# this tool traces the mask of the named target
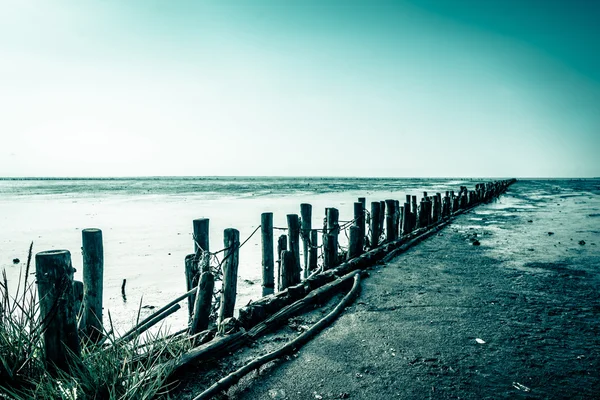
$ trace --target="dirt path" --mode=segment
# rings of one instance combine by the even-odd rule
[[[468,398],[600,398],[600,209],[599,182],[525,182],[517,183],[500,201],[460,217],[438,236],[421,243],[388,265],[374,270],[364,282],[361,296],[338,320],[289,360],[263,369],[260,375],[254,374],[227,392],[232,399],[377,399],[398,398],[421,399]],[[476,237],[481,246],[471,244]]]

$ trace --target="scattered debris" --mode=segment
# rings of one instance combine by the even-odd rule
[[[156,307],[157,306],[149,305],[145,305],[141,308],[145,309],[154,310]]]
[[[583,240],[581,240],[577,243],[579,243],[579,245],[584,245],[587,243]]]
[[[530,388],[517,382],[513,382],[512,386],[518,390],[521,390],[525,392],[530,392],[531,390]]]
[[[528,251],[534,251],[534,249],[533,248],[529,248]]]
[[[20,259],[18,258],[14,258],[13,260],[13,264],[18,264],[20,263]]]
[[[249,285],[254,285],[255,282],[252,281],[248,279],[243,279],[243,282]]]
[[[550,236],[554,235],[554,232],[548,232],[549,237]]]
[[[268,393],[271,399],[275,399],[277,400],[284,399],[286,398],[286,394],[285,390],[281,389],[272,389],[268,391]]]
[[[350,397],[350,396],[347,392],[343,392],[339,394],[339,398],[342,399],[346,399]]]
[[[487,343],[483,340],[479,338],[476,338],[475,341],[479,344],[484,344]]]
[[[481,243],[477,240],[474,240],[472,244],[475,246],[479,246],[480,244]]]
[[[530,223],[533,223],[533,220],[529,220],[526,222]]]

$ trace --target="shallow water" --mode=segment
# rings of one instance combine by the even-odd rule
[[[260,223],[260,213],[268,211],[273,212],[275,227],[286,227],[286,214],[299,213],[300,204],[305,202],[313,204],[313,227],[321,227],[325,207],[338,207],[341,221],[352,219],[354,201],[361,196],[367,198],[367,203],[393,198],[403,201],[407,193],[421,197],[423,190],[432,193],[458,189],[461,184],[470,187],[483,180],[430,179],[305,178],[207,178],[80,179],[68,180],[0,180],[0,221],[3,227],[0,233],[0,268],[6,268],[10,285],[15,286],[20,268],[24,265],[29,242],[34,241],[34,252],[53,249],[67,249],[71,251],[77,279],[81,280],[81,230],[93,227],[103,229],[105,258],[105,310],[109,308],[114,324],[125,329],[135,320],[139,304],[159,307],[185,291],[183,259],[194,250],[191,236],[193,218],[210,217],[210,251],[216,251],[223,247],[222,231],[232,226],[240,231],[240,240],[245,240]],[[240,251],[238,307],[261,296],[260,237],[257,232]],[[504,197],[493,205],[505,213],[524,211],[532,203],[522,199]],[[185,326],[187,314],[181,311],[169,318],[169,324],[175,329]],[[553,184],[544,181],[543,190],[534,184],[532,193],[541,195]],[[127,302],[123,301],[120,291],[122,279],[127,279]],[[20,258],[21,264],[13,265],[12,258]],[[345,244],[346,236],[340,235],[340,243]],[[144,309],[142,315],[151,311]]]

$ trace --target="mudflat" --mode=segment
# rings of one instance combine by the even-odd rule
[[[466,399],[541,399],[552,398],[587,399],[600,397],[600,180],[525,181],[516,182],[497,202],[481,206],[458,217],[437,235],[415,246],[391,262],[372,269],[369,277],[363,280],[361,294],[339,319],[287,360],[271,363],[251,374],[227,392],[226,398],[237,399],[425,399],[461,398]],[[292,338],[300,326],[314,322],[327,311],[327,307],[294,320],[279,333]],[[187,383],[180,394],[184,399],[201,388]],[[281,339],[265,338],[265,347],[271,347]],[[250,354],[235,361],[239,365],[248,361]],[[223,364],[222,373],[234,367]]]

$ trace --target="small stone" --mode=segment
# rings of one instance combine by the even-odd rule
[[[548,232],[548,234],[549,236],[554,235],[554,232]]]
[[[587,243],[583,240],[581,240],[577,243],[579,243],[579,245],[584,245]]]
[[[18,264],[20,263],[20,259],[18,258],[14,258],[13,260],[13,264]]]
[[[479,246],[480,244],[481,243],[477,240],[476,240],[471,243],[475,246]]]
[[[342,399],[346,399],[350,397],[349,393],[343,392],[339,394],[339,398]]]
[[[533,222],[533,220],[529,220],[526,222],[531,223]]]

